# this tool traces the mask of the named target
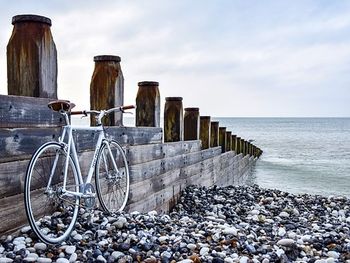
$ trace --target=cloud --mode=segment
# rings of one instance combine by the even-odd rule
[[[4,51],[11,31],[11,16],[18,13],[35,12],[51,17],[53,21],[52,31],[58,49],[59,61],[59,93],[60,97],[78,101],[82,107],[89,107],[89,84],[94,65],[92,60],[93,56],[103,54],[114,54],[122,56],[122,66],[126,80],[126,102],[134,102],[137,90],[137,82],[143,80],[159,80],[163,102],[165,96],[184,96],[185,106],[200,106],[203,113],[219,116],[312,116],[330,115],[349,116],[350,112],[343,98],[349,98],[349,93],[350,37],[347,32],[350,25],[350,4],[344,2],[330,3],[319,1],[295,2],[273,1],[226,1],[222,0],[213,2],[191,1],[150,1],[52,1],[48,2],[34,1],[20,1],[18,5],[13,3],[0,11],[0,25],[3,33],[0,37],[0,92],[4,94],[6,79],[6,56]]]

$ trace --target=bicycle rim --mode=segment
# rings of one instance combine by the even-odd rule
[[[129,172],[128,165],[124,151],[118,143],[114,141],[104,141],[104,142],[100,150],[96,165],[95,176],[96,188],[99,201],[101,205],[102,209],[110,213],[121,211],[125,208],[129,194]],[[117,167],[115,170],[112,159],[114,160]],[[110,153],[108,149],[107,144],[109,145],[112,155]]]
[[[60,243],[68,237],[74,226],[77,218],[80,199],[76,196],[68,195],[63,194],[63,179],[65,163],[67,156],[66,152],[62,148],[60,144],[53,142],[45,144],[36,151],[31,160],[27,170],[25,181],[25,196],[24,194],[26,212],[29,223],[32,229],[41,240],[47,243],[52,244]],[[71,158],[69,157],[67,176],[66,190],[75,192],[79,192],[79,182],[75,166]],[[52,172],[51,183],[49,178]]]

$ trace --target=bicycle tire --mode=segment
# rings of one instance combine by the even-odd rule
[[[67,157],[67,153],[62,145],[56,142],[49,142],[41,146],[33,155],[27,168],[24,187],[25,192],[24,196],[25,208],[26,214],[30,225],[34,233],[44,242],[50,244],[55,244],[60,243],[68,237],[73,229],[78,215],[80,198],[76,196],[63,196],[62,192],[63,178],[65,163]],[[79,192],[79,181],[76,167],[70,155],[68,164],[66,189],[72,191]],[[49,186],[50,172],[53,171],[53,175]],[[55,169],[54,167],[55,159],[56,161]]]
[[[104,140],[98,154],[95,170],[95,180],[98,199],[103,210],[109,213],[119,212],[124,209],[128,200],[129,192],[129,172],[128,165],[125,153],[119,143],[113,140],[110,141]],[[117,165],[117,171],[114,169],[108,149],[107,145],[109,145],[114,159]]]

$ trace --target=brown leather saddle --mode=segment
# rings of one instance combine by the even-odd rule
[[[68,112],[75,107],[75,104],[70,102],[71,101],[65,100],[56,100],[48,103],[48,107],[54,111],[60,111],[62,110]]]

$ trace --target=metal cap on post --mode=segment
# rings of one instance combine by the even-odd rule
[[[102,110],[124,105],[124,79],[120,64],[121,59],[119,56],[109,55],[101,55],[94,57],[95,66],[91,81],[90,88],[90,105],[91,109],[98,110]],[[103,124],[107,126],[119,126],[123,125],[122,117],[123,119],[122,112],[115,112],[114,114],[110,114],[109,117],[103,120]],[[91,115],[91,125],[95,125],[95,117]]]
[[[219,143],[221,147],[222,151],[222,153],[225,153],[226,151],[226,127],[219,127]]]
[[[227,131],[226,134],[226,151],[231,151],[231,140],[232,140],[231,136],[232,132],[231,131]]]
[[[160,102],[159,83],[154,81],[143,81],[138,83],[138,90],[136,100],[136,126],[151,127],[160,127]]]
[[[184,124],[183,119],[183,110],[182,97],[168,97],[164,98],[166,99],[164,111],[164,141],[166,142],[170,142],[183,141],[183,135],[184,133],[183,128]]]
[[[210,147],[215,147],[219,146],[219,122],[215,121],[213,122],[211,122],[210,133]]]
[[[13,29],[12,34],[7,46],[7,68],[8,90],[9,95],[49,98],[57,98],[57,53],[55,44],[50,30],[51,22],[50,18],[36,15],[26,14],[24,15],[17,15],[12,18]]]
[[[189,108],[185,108],[184,111],[184,140],[198,140],[199,138],[200,121],[199,120],[199,108],[191,107]]]
[[[210,138],[211,122],[211,117],[209,116],[200,116],[200,139],[202,142],[202,149],[208,149],[210,146]]]

